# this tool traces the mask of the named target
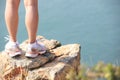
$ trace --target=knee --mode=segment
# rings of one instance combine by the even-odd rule
[[[33,6],[36,7],[38,6],[38,0],[24,0],[24,3],[25,7]]]
[[[7,6],[11,6],[13,8],[18,8],[20,0],[6,0],[6,4]]]

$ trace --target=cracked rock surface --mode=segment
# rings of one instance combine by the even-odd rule
[[[79,65],[80,65],[80,52],[81,48],[79,44],[75,44],[61,45],[61,43],[59,41],[51,39],[50,41],[42,36],[37,36],[37,39],[39,43],[44,43],[47,48],[47,52],[43,55],[39,55],[39,56],[33,59],[26,58],[25,55],[24,57],[26,47],[28,43],[28,40],[24,41],[20,46],[23,51],[23,55],[16,57],[12,58],[7,55],[4,51],[2,52],[0,52],[0,80],[66,80],[66,75],[69,71],[70,69],[74,69],[76,72],[77,73]]]

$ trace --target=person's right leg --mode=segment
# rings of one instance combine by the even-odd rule
[[[16,37],[18,25],[18,9],[20,1],[21,0],[6,0],[6,4],[5,13],[5,19],[7,28],[10,38],[11,41],[16,42]]]
[[[20,1],[21,0],[6,0],[5,16],[6,25],[8,30],[9,36],[10,37],[9,41],[5,46],[5,51],[12,57],[17,56],[15,55],[20,55],[22,53],[20,48],[19,47],[18,43],[16,41],[18,40],[16,39],[18,24],[18,9]]]

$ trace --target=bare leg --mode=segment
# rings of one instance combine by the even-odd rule
[[[5,16],[5,18],[6,24],[10,38],[9,42],[5,45],[5,52],[8,53],[9,56],[13,57],[19,55],[23,54],[22,53],[20,48],[19,47],[18,42],[17,44],[16,39],[18,24],[18,9],[20,1],[21,0],[6,0]]]
[[[14,42],[16,42],[16,37],[18,25],[18,9],[20,1],[21,0],[6,0],[6,4],[5,13],[5,18],[6,24],[8,31],[8,32],[10,36],[10,40]]]
[[[25,21],[28,33],[29,41],[29,43],[34,43],[36,41],[36,37],[38,26],[38,17],[39,19],[38,14],[38,0],[24,0],[25,7],[26,11],[26,17]]]

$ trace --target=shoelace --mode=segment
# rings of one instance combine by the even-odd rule
[[[7,35],[4,37],[5,41],[9,41],[10,36],[8,35]]]
[[[4,37],[5,41],[5,42],[10,40],[10,36],[8,35],[7,35]],[[16,43],[16,46],[19,46],[18,40]]]

